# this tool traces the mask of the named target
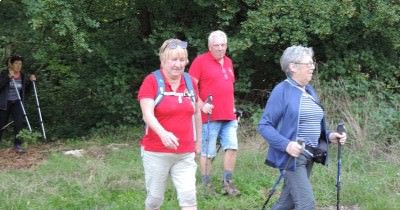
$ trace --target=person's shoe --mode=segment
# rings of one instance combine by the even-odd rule
[[[233,197],[240,196],[241,193],[240,192],[235,186],[233,183],[233,181],[224,181],[224,184],[222,194],[224,195],[228,195]]]
[[[15,151],[20,154],[26,153],[26,149],[25,149],[20,145],[16,145],[15,147]]]
[[[210,182],[206,184],[202,184],[200,190],[201,194],[204,196],[215,196],[217,194],[214,187],[211,182]]]

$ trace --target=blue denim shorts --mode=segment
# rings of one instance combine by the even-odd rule
[[[237,133],[238,123],[236,119],[231,121],[215,121],[208,123],[204,123],[202,127],[202,156],[207,156],[208,158],[212,158],[216,156],[216,148],[217,138],[220,141],[221,147],[224,151],[229,149],[236,150],[238,149],[238,144]]]

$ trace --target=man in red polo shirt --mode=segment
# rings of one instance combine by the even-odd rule
[[[240,191],[233,185],[232,177],[236,161],[238,142],[236,133],[238,125],[235,114],[234,93],[234,86],[235,78],[232,61],[226,54],[227,46],[227,35],[223,32],[219,30],[210,33],[208,40],[208,45],[209,51],[196,57],[191,66],[189,72],[197,83],[199,90],[203,126],[202,127],[202,149],[200,162],[203,186],[211,192],[215,192],[212,186],[210,175],[212,158],[216,156],[216,142],[219,137],[222,148],[225,152],[224,157],[224,181],[223,194],[227,195],[236,196],[240,195]]]

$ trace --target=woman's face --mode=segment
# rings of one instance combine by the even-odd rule
[[[291,67],[292,74],[292,78],[302,86],[304,86],[306,85],[312,80],[313,72],[315,69],[315,64],[312,58],[307,56],[308,57],[303,58],[300,62],[294,63],[292,63],[292,69]]]
[[[176,53],[171,53],[171,54],[164,62],[162,66],[165,72],[170,79],[178,79],[183,73],[185,69],[185,67],[187,63],[187,58],[184,53],[180,53],[178,52]]]
[[[11,69],[15,72],[20,72],[22,68],[22,62],[21,60],[18,60],[14,61],[12,64],[11,62],[11,67],[10,65]]]

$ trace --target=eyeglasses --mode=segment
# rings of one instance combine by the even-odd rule
[[[183,49],[186,49],[188,45],[188,43],[187,42],[176,39],[171,39],[173,40],[169,41],[161,51],[164,52],[166,48],[173,49],[177,49],[179,47]]]
[[[299,63],[295,62],[294,64],[304,65],[309,66],[317,66],[317,62],[305,63]]]

